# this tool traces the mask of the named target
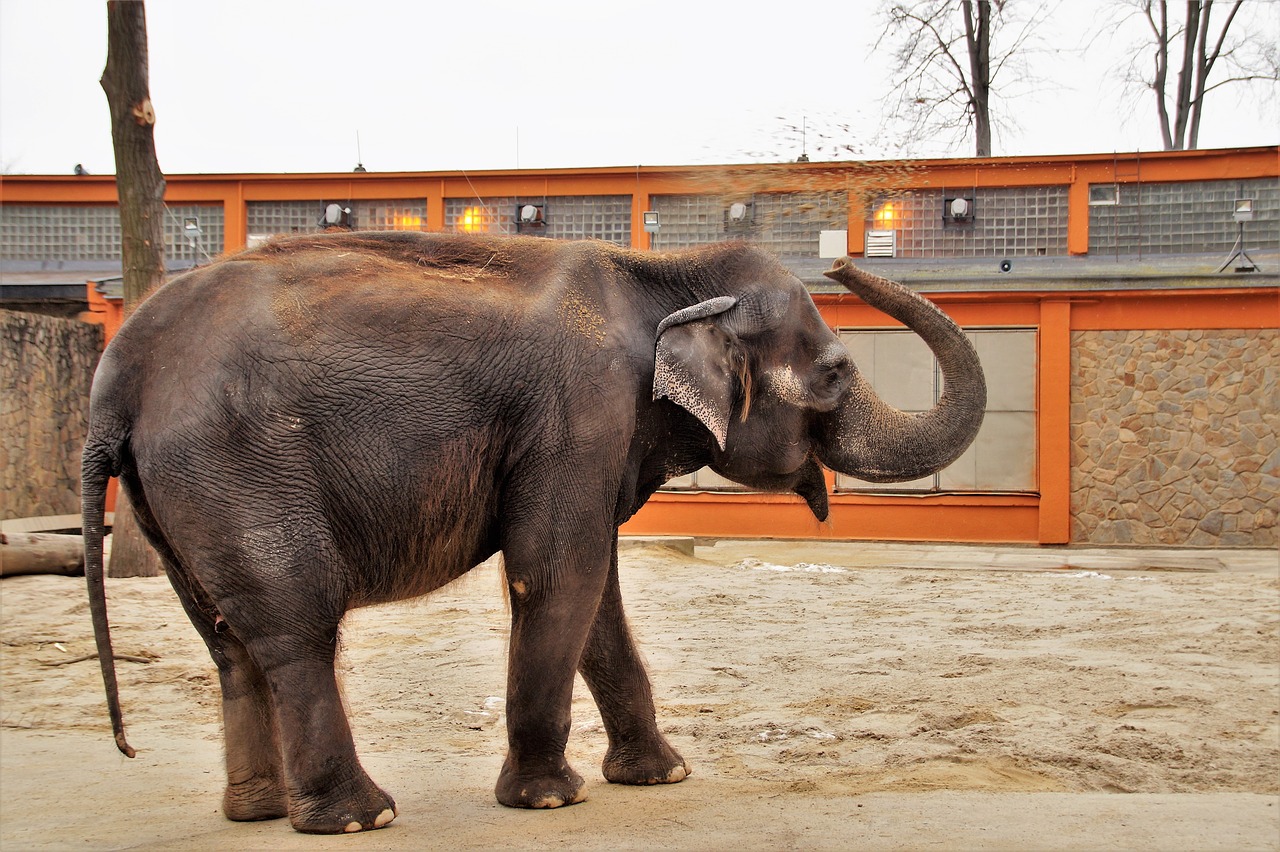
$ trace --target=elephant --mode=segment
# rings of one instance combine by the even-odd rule
[[[842,258],[826,274],[917,332],[939,358],[946,388],[933,411],[905,415],[877,398],[797,277],[761,247],[731,242],[666,254],[545,238],[398,232],[350,232],[285,237],[181,275],[141,302],[106,348],[95,376],[81,476],[87,584],[112,729],[120,751],[135,754],[125,738],[108,626],[101,548],[108,477],[118,475],[145,536],[158,552],[171,585],[216,665],[221,686],[227,783],[221,807],[232,821],[287,817],[298,832],[333,833],[381,828],[398,814],[394,800],[366,774],[357,756],[333,668],[343,614],[353,608],[426,595],[500,551],[511,620],[506,691],[507,751],[494,791],[501,805],[545,809],[583,801],[586,783],[565,759],[574,673],[580,672],[600,711],[609,744],[601,771],[610,783],[678,783],[691,773],[686,761],[659,731],[650,682],[627,625],[619,589],[618,529],[668,480],[706,466],[752,489],[799,494],[820,521],[829,513],[824,467],[872,481],[906,481],[942,468],[966,450],[982,422],[987,390],[976,352],[959,328],[929,301]]]

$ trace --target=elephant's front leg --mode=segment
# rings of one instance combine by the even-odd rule
[[[512,807],[551,808],[583,801],[586,797],[584,779],[569,766],[564,754],[571,724],[571,705],[574,677],[600,598],[607,573],[607,549],[592,555],[579,550],[573,554],[562,554],[563,560],[530,562],[508,553],[505,560],[512,615],[507,694],[508,753],[495,790],[498,802]]]
[[[617,550],[615,537],[609,575],[580,665],[580,670],[597,703],[610,743],[603,764],[603,774],[610,782],[632,784],[677,783],[692,773],[689,767],[658,730],[650,682],[626,623],[619,586]]]

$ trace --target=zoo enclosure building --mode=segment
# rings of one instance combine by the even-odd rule
[[[907,412],[929,409],[941,390],[937,365],[920,339],[821,276],[834,257],[850,254],[864,267],[920,290],[952,316],[973,339],[987,373],[990,397],[983,429],[973,447],[948,469],[917,482],[875,486],[838,474],[829,477],[831,518],[819,525],[797,497],[748,492],[705,469],[670,482],[623,530],[630,533],[708,536],[1215,546],[1276,546],[1280,422],[1280,147],[1179,152],[879,162],[447,172],[167,176],[166,259],[175,271],[283,234],[315,232],[328,227],[530,234],[552,239],[597,239],[640,250],[669,251],[727,239],[749,240],[774,252],[808,287],[820,310],[886,400]],[[104,324],[108,337],[120,323],[120,238],[114,181],[110,176],[5,176],[0,186],[1,308],[70,313]]]

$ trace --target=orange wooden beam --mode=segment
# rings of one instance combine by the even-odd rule
[[[1070,437],[1071,342],[1071,303],[1065,299],[1042,301],[1038,338],[1037,391],[1037,477],[1040,496],[1037,540],[1042,544],[1065,544],[1070,542],[1071,494]]]

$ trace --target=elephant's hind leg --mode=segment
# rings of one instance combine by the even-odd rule
[[[166,558],[170,580],[190,619],[203,639],[218,670],[222,695],[223,726],[227,782],[223,800],[224,815],[230,820],[247,821],[280,818],[288,815],[288,798],[285,786],[281,752],[270,694],[261,670],[238,637],[229,631],[207,593],[187,570]]]
[[[612,783],[648,785],[683,781],[692,771],[658,730],[650,682],[626,624],[618,580],[617,552],[615,543],[609,574],[601,603],[594,620],[579,668],[599,707],[609,742],[602,769],[605,778]]]
[[[384,827],[398,814],[393,798],[372,781],[359,763],[333,670],[333,644],[329,645],[327,656],[317,647],[297,649],[284,654],[251,643],[250,648],[262,662],[276,710],[287,781],[290,820],[295,830],[308,833],[343,833]],[[261,645],[292,642],[292,636]]]
[[[276,727],[274,709],[265,679],[261,671],[238,640],[225,643],[227,656],[235,661],[233,665],[220,669],[226,759],[227,785],[223,799],[223,813],[229,820],[246,821],[281,818],[289,814],[289,802],[284,780],[281,748]]]
[[[230,630],[243,638],[245,648],[260,673],[274,717],[273,733],[282,759],[281,779],[287,792],[288,814],[294,830],[309,833],[340,833],[380,828],[397,816],[394,800],[371,780],[359,762],[337,684],[334,667],[341,608],[331,601],[320,601],[296,588],[275,588],[221,602]],[[238,718],[253,732],[262,732],[255,714],[262,708],[259,689]],[[249,797],[253,791],[247,786],[243,792]]]
[[[276,542],[276,549],[247,555],[228,550],[216,555],[218,570],[197,571],[197,576],[216,576],[217,588],[210,582],[181,597],[207,600],[188,610],[218,663],[222,683],[228,783],[224,799],[225,814],[236,821],[288,816],[296,831],[311,833],[341,833],[383,827],[396,816],[394,801],[367,776],[357,757],[334,671],[339,624],[344,612],[345,594],[340,583],[317,583],[314,578],[328,576],[324,560],[313,550],[295,551],[286,540]]]

